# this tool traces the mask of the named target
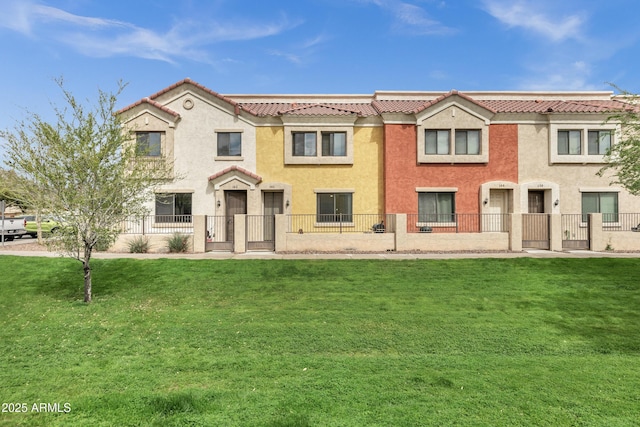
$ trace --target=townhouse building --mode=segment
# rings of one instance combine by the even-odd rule
[[[405,214],[408,231],[447,232],[460,227],[462,215],[496,214],[499,220],[477,221],[468,226],[478,232],[505,231],[508,214],[578,214],[578,227],[585,228],[586,214],[601,213],[604,224],[620,224],[618,214],[640,212],[640,200],[620,187],[610,185],[612,177],[596,175],[604,164],[604,155],[620,133],[617,123],[607,121],[611,114],[628,106],[609,92],[378,92],[368,95],[222,95],[187,78],[119,111],[144,156],[168,156],[174,163],[175,179],[162,185],[149,209],[163,221],[175,221],[182,216],[200,215],[214,217],[223,226],[207,232],[227,242],[234,232],[231,219],[235,214],[260,215],[310,215],[310,224],[290,226],[289,232],[328,229],[338,223],[353,226],[355,215],[369,215],[372,223],[388,214]],[[523,229],[549,229],[549,216],[524,217]],[[549,235],[523,237],[524,244],[549,248]],[[271,226],[264,223],[262,232],[272,235]]]

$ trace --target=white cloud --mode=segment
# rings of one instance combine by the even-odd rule
[[[399,0],[358,0],[361,2],[374,4],[392,14],[394,18],[394,30],[415,35],[444,35],[456,32],[454,28],[449,27],[440,22],[430,18],[426,11],[421,7]]]
[[[159,32],[149,28],[140,27],[131,23],[114,20],[76,15],[57,8],[42,5],[26,0],[9,0],[0,18],[0,26],[32,37],[58,41],[85,55],[98,57],[129,56],[173,62],[180,58],[185,58],[202,62],[211,62],[204,49],[213,44],[225,41],[258,39],[278,34],[299,25],[295,22],[291,22],[284,16],[275,22],[262,23],[258,22],[232,22],[226,19],[224,24],[216,22],[187,22],[183,21],[176,23],[165,32]]]
[[[580,39],[582,27],[585,22],[584,16],[579,13],[575,13],[565,16],[559,17],[553,16],[552,12],[543,10],[545,6],[545,2],[541,1],[517,0],[484,0],[485,10],[492,16],[510,27],[519,27],[541,35],[555,42],[562,41],[569,39]]]

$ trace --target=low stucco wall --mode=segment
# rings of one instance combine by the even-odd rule
[[[486,233],[461,233],[457,234],[441,233],[409,233],[404,235],[402,239],[398,239],[397,246],[397,251],[416,251],[414,250],[426,251],[508,251],[510,247],[509,237],[509,233],[488,232]]]
[[[609,232],[603,231],[600,236],[600,240],[592,242],[592,250],[597,251],[611,250],[620,251],[636,251],[640,250],[640,232],[623,231],[617,232]]]
[[[352,234],[347,233],[343,234],[313,234],[309,233],[305,234],[286,233],[283,246],[278,248],[279,251],[291,252],[314,251],[322,252],[343,251],[381,252],[395,250],[395,237],[393,233],[384,233],[378,234],[374,233]]]
[[[167,240],[171,238],[172,234],[149,234],[143,236],[149,239],[150,248],[149,253],[169,253],[168,244]],[[129,252],[129,247],[128,245],[133,239],[141,237],[143,235],[127,234],[120,234],[116,241],[108,250],[108,252]],[[193,235],[189,235],[189,242],[187,252],[193,252]]]

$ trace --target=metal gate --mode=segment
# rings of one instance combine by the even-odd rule
[[[590,249],[590,238],[589,215],[575,214],[563,214],[561,217],[563,238],[562,243],[563,249]]]
[[[550,249],[550,237],[549,224],[550,226],[549,214],[535,213],[530,213],[528,214],[523,214],[522,229],[522,234],[523,238],[522,247],[525,248],[543,249],[547,250]]]
[[[233,217],[221,216],[206,216],[206,241],[205,250],[208,251],[220,250],[227,251],[233,251],[234,247],[233,234],[229,234],[228,230],[230,226],[229,221],[233,222]]]
[[[246,222],[247,250],[256,250],[275,251],[275,215],[247,215]]]

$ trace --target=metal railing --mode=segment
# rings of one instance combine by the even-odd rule
[[[395,215],[377,214],[331,214],[327,215],[321,214],[293,214],[288,216],[288,233],[331,233],[335,234],[352,233],[384,233],[395,232]]]
[[[469,233],[492,232],[509,232],[509,214],[469,214],[455,213],[453,214],[433,215],[407,214],[407,233]]]
[[[602,216],[602,229],[605,231],[640,231],[640,213],[622,213],[612,214],[604,213]]]
[[[164,215],[146,215],[144,216],[134,216],[126,218],[122,223],[122,234],[170,234],[176,232],[191,234],[193,230],[192,215],[178,215],[174,216]]]
[[[233,221],[233,218],[228,218],[223,215],[218,216],[206,216],[206,236],[207,242],[223,242],[230,241],[232,237],[233,228],[229,228],[229,221]]]

